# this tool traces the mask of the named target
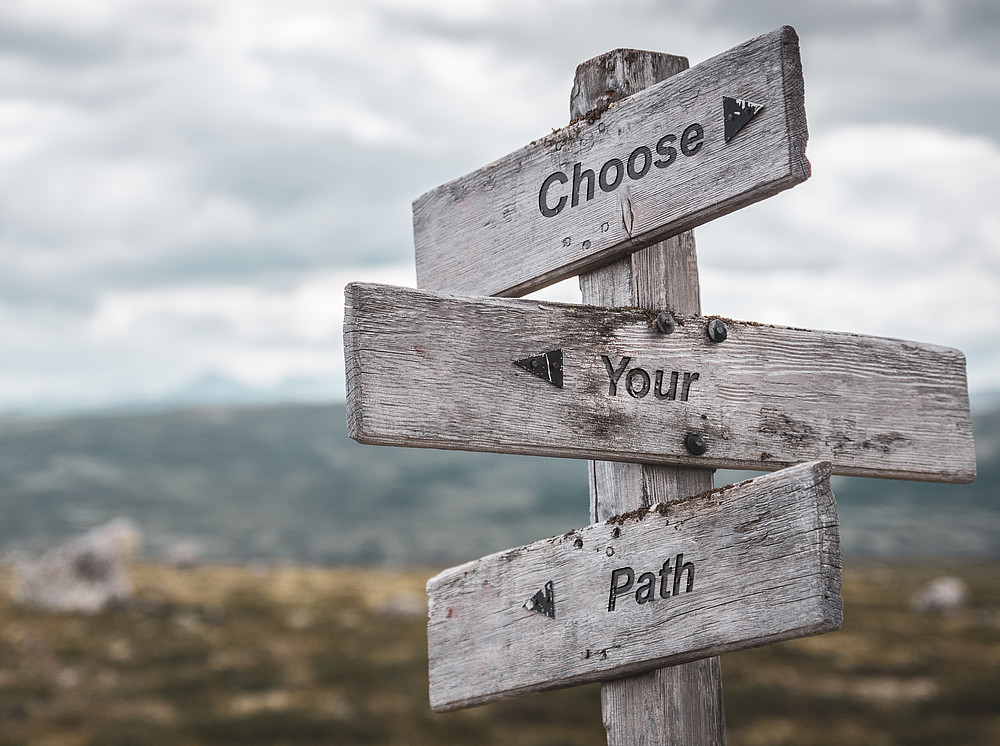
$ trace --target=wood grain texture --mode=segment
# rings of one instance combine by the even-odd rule
[[[418,287],[469,294],[520,295],[572,275],[606,264],[631,252],[789,188],[809,177],[809,165],[804,154],[807,134],[797,35],[788,26],[752,40],[620,101],[609,95],[609,102],[569,125],[479,170],[429,192],[414,202],[414,231]],[[600,169],[613,158],[626,162],[635,149],[645,145],[663,163],[655,148],[665,135],[675,135],[678,153],[665,167],[652,166],[638,179],[625,175],[618,187],[606,192],[599,186]],[[724,143],[723,96],[748,99],[764,105],[764,109],[734,140]],[[553,208],[561,195],[570,199],[556,216],[542,216],[538,195],[545,179],[558,171],[566,175],[567,183],[553,185],[547,202]],[[572,206],[574,164],[595,173],[594,197],[588,200],[586,186],[580,188],[578,205]],[[703,126],[702,146],[693,155],[684,155],[679,146],[683,131],[692,123]],[[633,174],[643,170],[644,159],[635,160]],[[607,182],[614,182],[615,174],[609,171]]]
[[[682,664],[668,666],[630,677],[604,682],[601,689],[602,707],[609,746],[632,746],[638,744],[652,744],[666,746],[725,746],[726,740],[721,679],[721,660],[714,656]]]
[[[720,659],[713,656],[604,682],[601,687],[602,713],[609,746],[652,744],[660,746],[724,746],[726,741]],[[686,231],[579,277],[584,304],[630,306],[654,310],[666,309],[692,315],[700,314],[699,281],[693,231]],[[668,502],[712,489],[713,470],[619,462],[590,461],[591,520],[595,521],[657,503]],[[571,119],[597,107],[603,106],[687,69],[687,59],[661,53],[618,49],[579,65],[571,98]]]
[[[621,101],[642,90],[658,83],[689,68],[689,60],[685,57],[633,49],[617,49],[580,64],[576,71],[570,98],[570,118],[571,122],[587,117],[594,118],[611,104]]]
[[[841,623],[839,530],[828,462],[811,462],[683,500],[642,510],[447,570],[428,581],[431,708],[444,712],[529,692],[612,678],[651,668],[837,629]],[[551,582],[554,617],[531,610],[531,596]]]
[[[976,471],[963,355],[951,348],[854,334],[805,330],[726,320],[728,339],[719,345],[707,340],[705,318],[677,315],[678,330],[668,336],[655,331],[655,312],[496,298],[463,298],[390,286],[354,283],[346,289],[345,337],[349,434],[365,443],[726,468],[772,470],[817,457],[831,461],[837,474],[961,482],[972,481]],[[512,364],[515,360],[561,348],[564,385],[561,389]],[[686,452],[685,436],[691,432],[703,433],[709,450],[699,457]],[[677,385],[671,400],[669,383],[676,372]],[[620,375],[613,387],[609,367]]]

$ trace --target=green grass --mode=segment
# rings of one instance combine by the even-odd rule
[[[392,573],[351,569],[280,568],[255,572],[224,566],[184,570],[148,565],[135,568],[136,597],[123,608],[94,616],[46,613],[12,604],[6,593],[0,593],[0,744],[114,745],[119,744],[405,744],[409,745],[490,744],[546,746],[604,744],[598,685],[531,696],[445,715],[432,714],[427,705],[426,623],[420,609],[427,572]],[[840,632],[724,656],[723,665],[728,738],[731,746],[766,744],[1000,744],[1000,568],[995,564],[849,564],[844,577],[845,623]],[[907,610],[906,600],[926,579],[947,573],[962,576],[973,590],[973,607],[953,616],[919,616]]]

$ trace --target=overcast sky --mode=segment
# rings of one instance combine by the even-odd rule
[[[354,0],[4,0],[0,5],[0,412],[46,405],[69,409],[167,397],[206,378],[227,379],[280,399],[292,388],[334,398],[343,397],[342,286],[354,279],[413,284],[411,201],[429,189],[471,171],[565,124],[575,65],[618,46],[685,54],[694,64],[780,25],[792,24],[800,34],[813,177],[801,186],[696,230],[704,312],[751,320],[899,337],[954,346],[966,353],[972,392],[1000,391],[1000,2],[800,2],[589,0]],[[552,289],[550,297],[578,298],[572,283]]]

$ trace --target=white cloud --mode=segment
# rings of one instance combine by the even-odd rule
[[[29,312],[0,305],[0,409],[46,406],[75,408],[127,401],[156,400],[208,375],[219,376],[250,388],[267,389],[298,380],[325,382],[316,389],[342,395],[344,372],[342,333],[345,285],[353,280],[412,286],[416,280],[411,265],[350,268],[295,280],[282,287],[271,285],[193,285],[105,293],[88,316],[33,310]]]
[[[698,230],[704,311],[757,321],[899,337],[951,346],[963,350],[969,359],[970,387],[982,391],[1000,387],[1000,371],[995,364],[1000,346],[1000,330],[980,321],[1000,317],[1000,220],[995,205],[995,185],[1000,179],[1000,147],[989,140],[931,129],[890,123],[842,128],[813,139],[808,150],[813,167],[812,179],[786,193]]]
[[[847,268],[858,273],[867,272],[886,281],[915,274],[927,277],[941,271],[987,272],[995,278],[1000,271],[1000,217],[995,208],[995,185],[1000,179],[1000,146],[983,138],[893,123],[843,127],[814,138],[807,151],[813,167],[810,180],[786,193],[703,228],[711,237],[719,236],[719,254],[727,264],[753,270],[795,267]]]
[[[285,343],[331,341],[340,333],[343,322],[343,291],[347,282],[364,280],[399,285],[414,285],[413,269],[400,266],[383,266],[376,268],[356,268],[307,277],[286,288],[260,285],[193,285],[108,293],[100,298],[88,323],[89,333],[99,340],[122,339],[160,333],[172,334],[195,333],[200,329],[212,330],[220,336],[251,344],[278,341]]]

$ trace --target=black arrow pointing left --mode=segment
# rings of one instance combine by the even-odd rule
[[[536,376],[551,383],[559,388],[563,388],[563,354],[561,348],[515,361],[514,364],[526,370]]]

